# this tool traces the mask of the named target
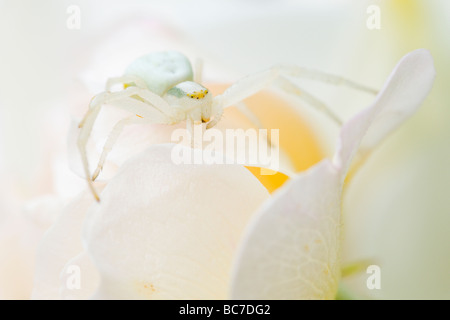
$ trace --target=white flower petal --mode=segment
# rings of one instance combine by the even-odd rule
[[[306,172],[299,175],[282,188],[259,212],[252,222],[238,256],[234,271],[231,295],[232,299],[289,299],[334,298],[338,283],[340,268],[339,260],[340,226],[340,173],[334,169],[329,160],[325,160]]]
[[[60,214],[55,222],[42,239],[37,252],[34,285],[32,295],[32,299],[60,299],[60,276],[66,263],[83,251],[81,239],[81,231],[86,212],[89,207],[95,200],[89,192],[84,192],[65,207]]]
[[[335,165],[343,169],[343,174],[345,175],[353,157],[359,149],[363,152],[367,151],[374,147],[384,138],[417,110],[431,89],[434,81],[435,71],[432,58],[429,52],[424,49],[418,49],[404,56],[394,69],[380,92],[371,106],[362,111],[346,123],[341,130],[340,139],[338,142],[338,148],[333,161]]]
[[[339,278],[339,260],[341,204],[342,184],[354,155],[367,132],[366,147],[373,147],[417,109],[430,90],[434,79],[433,62],[427,50],[416,50],[403,58],[394,70],[373,104],[344,124],[338,142],[338,147],[332,164],[326,159],[284,186],[259,212],[250,223],[235,263],[231,288],[231,297],[235,299],[269,299],[334,298]]]
[[[250,217],[269,195],[267,191],[247,169],[238,165],[175,165],[171,159],[172,145],[157,145],[149,148],[124,164],[101,194],[101,202],[90,209],[85,226],[84,237],[88,251],[101,276],[101,284],[94,298],[125,299],[149,298],[154,299],[225,299],[227,295],[232,260],[244,228]]]

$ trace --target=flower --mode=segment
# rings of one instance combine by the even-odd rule
[[[28,298],[32,287],[35,252],[42,235],[67,199],[75,205],[74,194],[86,183],[67,169],[65,138],[69,113],[81,116],[90,98],[103,89],[106,78],[120,74],[128,63],[139,55],[158,50],[177,49],[193,58],[202,57],[205,64],[204,79],[231,82],[244,75],[276,63],[292,63],[342,75],[379,89],[390,67],[407,52],[424,46],[431,51],[439,74],[432,91],[420,111],[370,156],[363,166],[356,165],[346,180],[343,199],[343,265],[368,258],[382,268],[382,290],[369,290],[366,286],[367,274],[363,272],[342,279],[340,285],[359,298],[446,298],[449,293],[448,225],[449,191],[448,160],[450,154],[447,97],[449,43],[444,31],[448,26],[446,3],[436,0],[394,0],[380,4],[381,30],[366,29],[366,8],[375,4],[370,1],[329,1],[324,5],[307,1],[255,4],[236,1],[224,4],[203,0],[198,0],[195,5],[178,0],[155,4],[131,0],[131,5],[110,7],[108,1],[80,5],[82,19],[80,30],[67,30],[65,22],[67,5],[63,3],[34,4],[31,0],[19,4],[1,3],[1,35],[6,45],[0,53],[3,78],[0,95],[0,298]],[[307,128],[289,137],[308,136],[309,142],[292,149],[292,141],[284,141],[289,150],[286,164],[302,171],[334,152],[336,129],[324,119],[300,105],[301,120]],[[110,179],[127,159],[142,152],[150,142],[164,142],[166,133],[160,126],[146,130],[135,127],[126,132],[114,149],[101,179]],[[368,101],[366,96],[340,89],[317,87],[321,97],[345,120]],[[74,269],[69,266],[48,274],[46,288],[65,288],[58,275],[70,276]],[[258,176],[250,169],[271,193],[286,181],[285,175]],[[83,269],[84,289],[89,285],[87,270],[92,270],[92,285],[97,286],[95,268],[83,267],[89,261],[84,254],[77,262]],[[95,289],[65,291],[64,297],[89,297]],[[95,156],[102,141],[94,133],[89,154]],[[260,115],[268,119],[265,125],[275,118],[267,106]],[[233,115],[221,122],[224,127],[237,124]],[[96,127],[115,122],[99,118]],[[279,121],[275,128],[298,125]],[[42,116],[51,115],[50,121],[42,122]],[[102,14],[90,19],[99,9]],[[61,298],[60,293],[46,297]],[[50,254],[49,265],[56,261]],[[249,124],[239,120],[240,126]],[[39,274],[36,283],[43,279]],[[80,239],[77,233],[72,239]]]
[[[418,109],[432,87],[435,74],[432,58],[428,51],[421,49],[408,54],[399,62],[373,103],[348,121],[342,127],[333,159],[326,159],[292,178],[271,196],[259,181],[244,167],[237,165],[175,165],[170,158],[172,145],[155,145],[138,154],[124,163],[113,178],[108,181],[101,194],[102,200],[98,205],[88,194],[82,194],[68,205],[44,238],[39,251],[34,291],[34,298],[55,298],[61,295],[65,298],[145,298],[212,299],[216,298],[263,299],[334,298],[337,292],[341,270],[340,256],[341,246],[341,207],[342,191],[353,157],[357,154],[362,160],[382,140]],[[73,274],[73,270],[79,270],[80,284],[75,291],[69,284],[77,274]]]

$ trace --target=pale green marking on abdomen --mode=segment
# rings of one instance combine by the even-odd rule
[[[187,95],[186,94],[184,91],[177,87],[173,87],[167,91],[167,94],[170,95],[174,96],[178,98],[181,98]]]

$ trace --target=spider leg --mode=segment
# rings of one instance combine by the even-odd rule
[[[241,112],[252,124],[259,129],[264,129],[264,127],[260,120],[259,119],[248,107],[243,101],[239,101],[241,102],[236,103],[235,107],[237,108],[239,112]]]
[[[138,87],[142,88],[146,88],[147,86],[145,82],[140,78],[135,76],[129,75],[123,75],[125,76],[109,78],[110,79],[108,79],[105,87],[106,91],[110,91],[111,90],[113,86],[121,84],[123,87],[127,84],[133,83]]]
[[[186,122],[186,129],[188,133],[189,131],[190,137],[190,145],[193,150],[196,146],[195,141],[195,131],[196,125],[201,126],[201,124],[196,124],[191,118],[187,117]]]
[[[219,100],[220,100],[219,96],[218,96],[213,99],[213,103],[212,110],[213,110],[214,118],[207,123],[206,128],[207,129],[209,129],[215,126],[220,120],[223,115],[224,111],[224,107],[223,109],[222,104]]]
[[[203,61],[201,58],[197,58],[195,61],[194,66],[194,82],[201,84],[203,79]]]
[[[104,145],[97,167],[92,176],[91,181],[95,181],[98,176],[103,168],[104,163],[106,160],[107,156],[118,139],[123,130],[127,125],[139,123],[143,122],[144,119],[137,116],[132,116],[121,120],[116,123],[109,135]]]
[[[236,103],[236,107],[253,125],[259,129],[266,129],[257,116],[249,109],[245,103],[241,101],[241,102]],[[269,130],[266,135],[265,133],[264,136],[269,147],[272,148],[272,143],[270,134]]]
[[[160,110],[170,111],[170,106],[160,97],[144,89],[136,87],[130,87],[126,89],[118,92],[104,92],[94,97],[91,101],[88,111],[79,125],[80,131],[77,142],[80,153],[83,166],[88,185],[96,200],[99,201],[99,197],[91,179],[86,151],[86,145],[96,119],[103,105],[108,104],[130,112],[153,123],[173,123],[173,118]],[[143,93],[146,97],[145,99],[138,94]]]
[[[151,106],[159,111],[164,115],[171,117],[175,115],[172,108],[168,104],[162,97],[152,92],[147,89],[135,86],[130,86],[123,90],[114,92],[104,92],[94,97],[91,102],[91,107],[101,104],[110,104],[114,102],[123,98],[133,98],[134,101],[139,101],[146,105]],[[123,107],[121,102],[116,105],[119,108],[127,110],[138,114],[137,109],[142,110],[142,108],[136,108],[135,106],[128,104]],[[130,109],[136,109],[136,112],[135,112]]]
[[[340,125],[342,123],[335,113],[321,101],[298,86],[287,78],[288,76],[300,78],[301,77],[324,82],[336,85],[344,85],[359,90],[371,93],[377,93],[374,90],[341,77],[328,74],[299,67],[276,66],[248,76],[241,79],[231,86],[222,94],[215,97],[213,103],[218,106],[217,110],[234,105],[243,100],[272,85],[276,85],[286,92],[297,96],[305,101],[312,106],[323,112],[335,122]],[[217,123],[213,122],[207,126],[211,127]]]
[[[320,71],[297,66],[280,65],[273,68],[280,70],[278,71],[282,74],[286,76],[290,76],[298,78],[303,78],[326,83],[333,85],[340,86],[346,86],[353,89],[376,95],[379,91],[372,88],[358,83],[342,77]]]
[[[306,102],[318,110],[325,113],[330,119],[340,126],[342,125],[342,121],[331,109],[326,106],[326,104],[321,101],[317,98],[310,94],[306,91],[286,78],[282,76],[275,80],[275,82],[282,90],[288,93],[296,95],[303,99]]]
[[[277,69],[272,68],[245,77],[239,80],[235,83],[226,89],[221,95],[217,95],[213,100],[213,108],[215,105],[220,106],[218,109],[226,108],[230,106],[235,105],[239,102],[244,100],[271,85],[278,76]]]
[[[120,91],[114,92],[105,91],[93,97],[89,105],[89,109],[80,123],[79,126],[81,128],[85,126],[85,122],[93,115],[95,115],[93,118],[94,123],[99,111],[98,108],[105,104],[109,104],[114,105],[119,108],[137,114],[144,114],[147,112],[151,112],[147,106],[151,105],[163,114],[156,115],[158,118],[169,113],[171,109],[167,102],[159,96],[145,89],[133,86],[132,86]],[[139,96],[145,96],[145,101],[141,98],[139,101]],[[115,103],[119,100],[124,100],[119,103]],[[161,110],[167,111],[165,113]]]
[[[90,108],[79,125],[80,131],[77,141],[77,144],[80,154],[85,176],[87,180],[89,188],[95,199],[99,202],[99,197],[91,180],[90,181],[90,176],[87,156],[86,149],[86,145],[94,123],[97,117],[100,110],[100,106],[96,106],[98,107]]]

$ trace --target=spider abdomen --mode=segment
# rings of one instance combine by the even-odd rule
[[[157,52],[145,55],[137,59],[129,65],[125,71],[125,75],[129,75],[138,77],[146,83],[148,89],[154,93],[161,96],[171,88],[184,81],[192,81],[193,77],[193,73],[191,64],[187,58],[179,52],[173,51],[166,51],[162,52]]]

